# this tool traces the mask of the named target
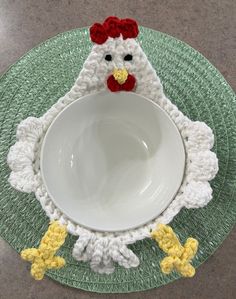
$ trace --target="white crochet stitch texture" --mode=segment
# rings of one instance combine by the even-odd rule
[[[214,136],[211,129],[203,122],[193,122],[181,113],[175,105],[165,96],[160,80],[137,41],[132,38],[124,40],[120,38],[110,38],[102,45],[94,45],[75,83],[69,92],[61,98],[40,118],[30,117],[20,123],[17,130],[17,141],[10,149],[8,156],[8,163],[12,171],[9,178],[10,184],[19,191],[26,192],[34,192],[50,220],[59,220],[61,224],[66,224],[69,233],[79,236],[73,250],[73,257],[79,261],[89,261],[92,269],[99,273],[112,273],[115,268],[114,261],[126,268],[139,266],[139,258],[126,246],[140,240],[150,237],[150,230],[156,227],[157,223],[167,224],[176,216],[183,207],[190,208],[197,208],[205,206],[212,199],[212,190],[209,181],[214,178],[218,170],[218,161],[216,155],[211,151],[214,141]],[[85,95],[106,89],[106,79],[112,72],[114,68],[123,68],[127,69],[129,73],[134,75],[136,79],[136,93],[144,96],[154,101],[169,114],[177,126],[182,136],[186,152],[186,163],[184,179],[176,196],[164,212],[154,220],[140,227],[127,231],[114,233],[108,232],[95,232],[81,226],[69,219],[57,208],[48,195],[41,178],[39,165],[40,149],[45,133],[57,114],[73,101]],[[124,61],[123,57],[127,54],[132,54],[133,61]],[[106,54],[112,54],[113,60],[108,62],[104,59]]]

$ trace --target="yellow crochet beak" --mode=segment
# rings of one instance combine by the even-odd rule
[[[126,68],[121,68],[123,69],[114,69],[113,72],[113,76],[118,83],[120,84],[124,84],[128,77],[128,72]]]

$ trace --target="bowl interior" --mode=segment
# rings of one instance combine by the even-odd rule
[[[169,204],[178,190],[182,180],[185,164],[185,152],[181,136],[177,128],[165,111],[148,99],[133,93],[122,92],[118,93],[102,92],[80,98],[65,108],[55,119],[49,128],[45,136],[41,152],[41,171],[44,183],[51,198],[59,209],[73,221],[91,229],[102,231],[117,231],[130,229],[141,225],[151,220],[160,214]]]

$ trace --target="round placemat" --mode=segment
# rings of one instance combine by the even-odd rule
[[[213,200],[204,208],[193,210],[183,209],[171,224],[183,243],[187,237],[191,236],[199,240],[200,246],[198,253],[192,264],[197,267],[211,255],[225,238],[235,223],[236,217],[235,185],[236,181],[236,122],[235,118],[236,106],[235,94],[223,77],[202,55],[181,41],[162,33],[149,29],[141,27],[140,31],[139,40],[144,51],[159,75],[164,87],[165,93],[178,107],[185,114],[193,120],[205,121],[213,130],[215,135],[215,144],[214,149],[219,159],[219,173],[211,184],[213,188]],[[11,187],[7,180],[10,173],[6,160],[9,147],[16,142],[15,136],[17,124],[29,116],[39,117],[45,112],[63,95],[70,89],[81,69],[82,65],[90,51],[92,45],[89,39],[88,29],[84,28],[66,32],[48,40],[30,51],[9,69],[0,79],[0,178],[0,235],[14,248],[19,252],[26,247],[37,247],[48,225],[48,219],[34,195],[18,192]],[[164,275],[160,270],[159,262],[164,256],[153,240],[143,240],[129,246],[140,259],[140,267],[127,270],[118,266],[112,275],[103,275],[92,272],[88,264],[75,261],[71,254],[76,237],[69,236],[65,244],[59,252],[67,261],[66,266],[60,270],[48,271],[47,275],[63,284],[90,291],[107,293],[140,291],[160,286],[179,278],[178,274]]]

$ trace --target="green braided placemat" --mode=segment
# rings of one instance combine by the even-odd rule
[[[160,75],[166,94],[179,108],[185,114],[193,120],[205,121],[213,130],[215,135],[215,145],[214,149],[219,159],[219,173],[212,183],[214,198],[207,207],[196,210],[190,210],[184,209],[175,219],[171,225],[183,241],[190,236],[197,238],[201,244],[193,264],[197,267],[207,259],[216,249],[224,239],[234,225],[236,217],[235,185],[236,179],[236,99],[234,93],[222,76],[202,55],[184,43],[160,32],[141,27],[139,40],[150,61]],[[48,225],[48,220],[33,194],[26,194],[15,191],[7,181],[10,172],[6,162],[6,158],[10,145],[15,144],[15,137],[16,127],[19,122],[29,116],[40,116],[45,112],[63,95],[69,90],[80,71],[85,60],[91,49],[87,28],[82,28],[63,33],[47,41],[33,49],[12,66],[6,74],[0,78],[0,163],[1,167],[0,194],[0,235],[19,252],[26,247],[37,246]],[[178,274],[165,275],[160,272],[159,262],[163,256],[153,240],[144,240],[130,246],[140,259],[141,264],[138,268],[127,270],[118,266],[112,275],[100,275],[91,271],[88,264],[76,262],[71,256],[72,246],[77,238],[70,236],[59,252],[67,260],[67,266],[59,270],[47,272],[48,276],[64,284],[86,290],[105,293],[138,291],[161,286],[178,278]]]

